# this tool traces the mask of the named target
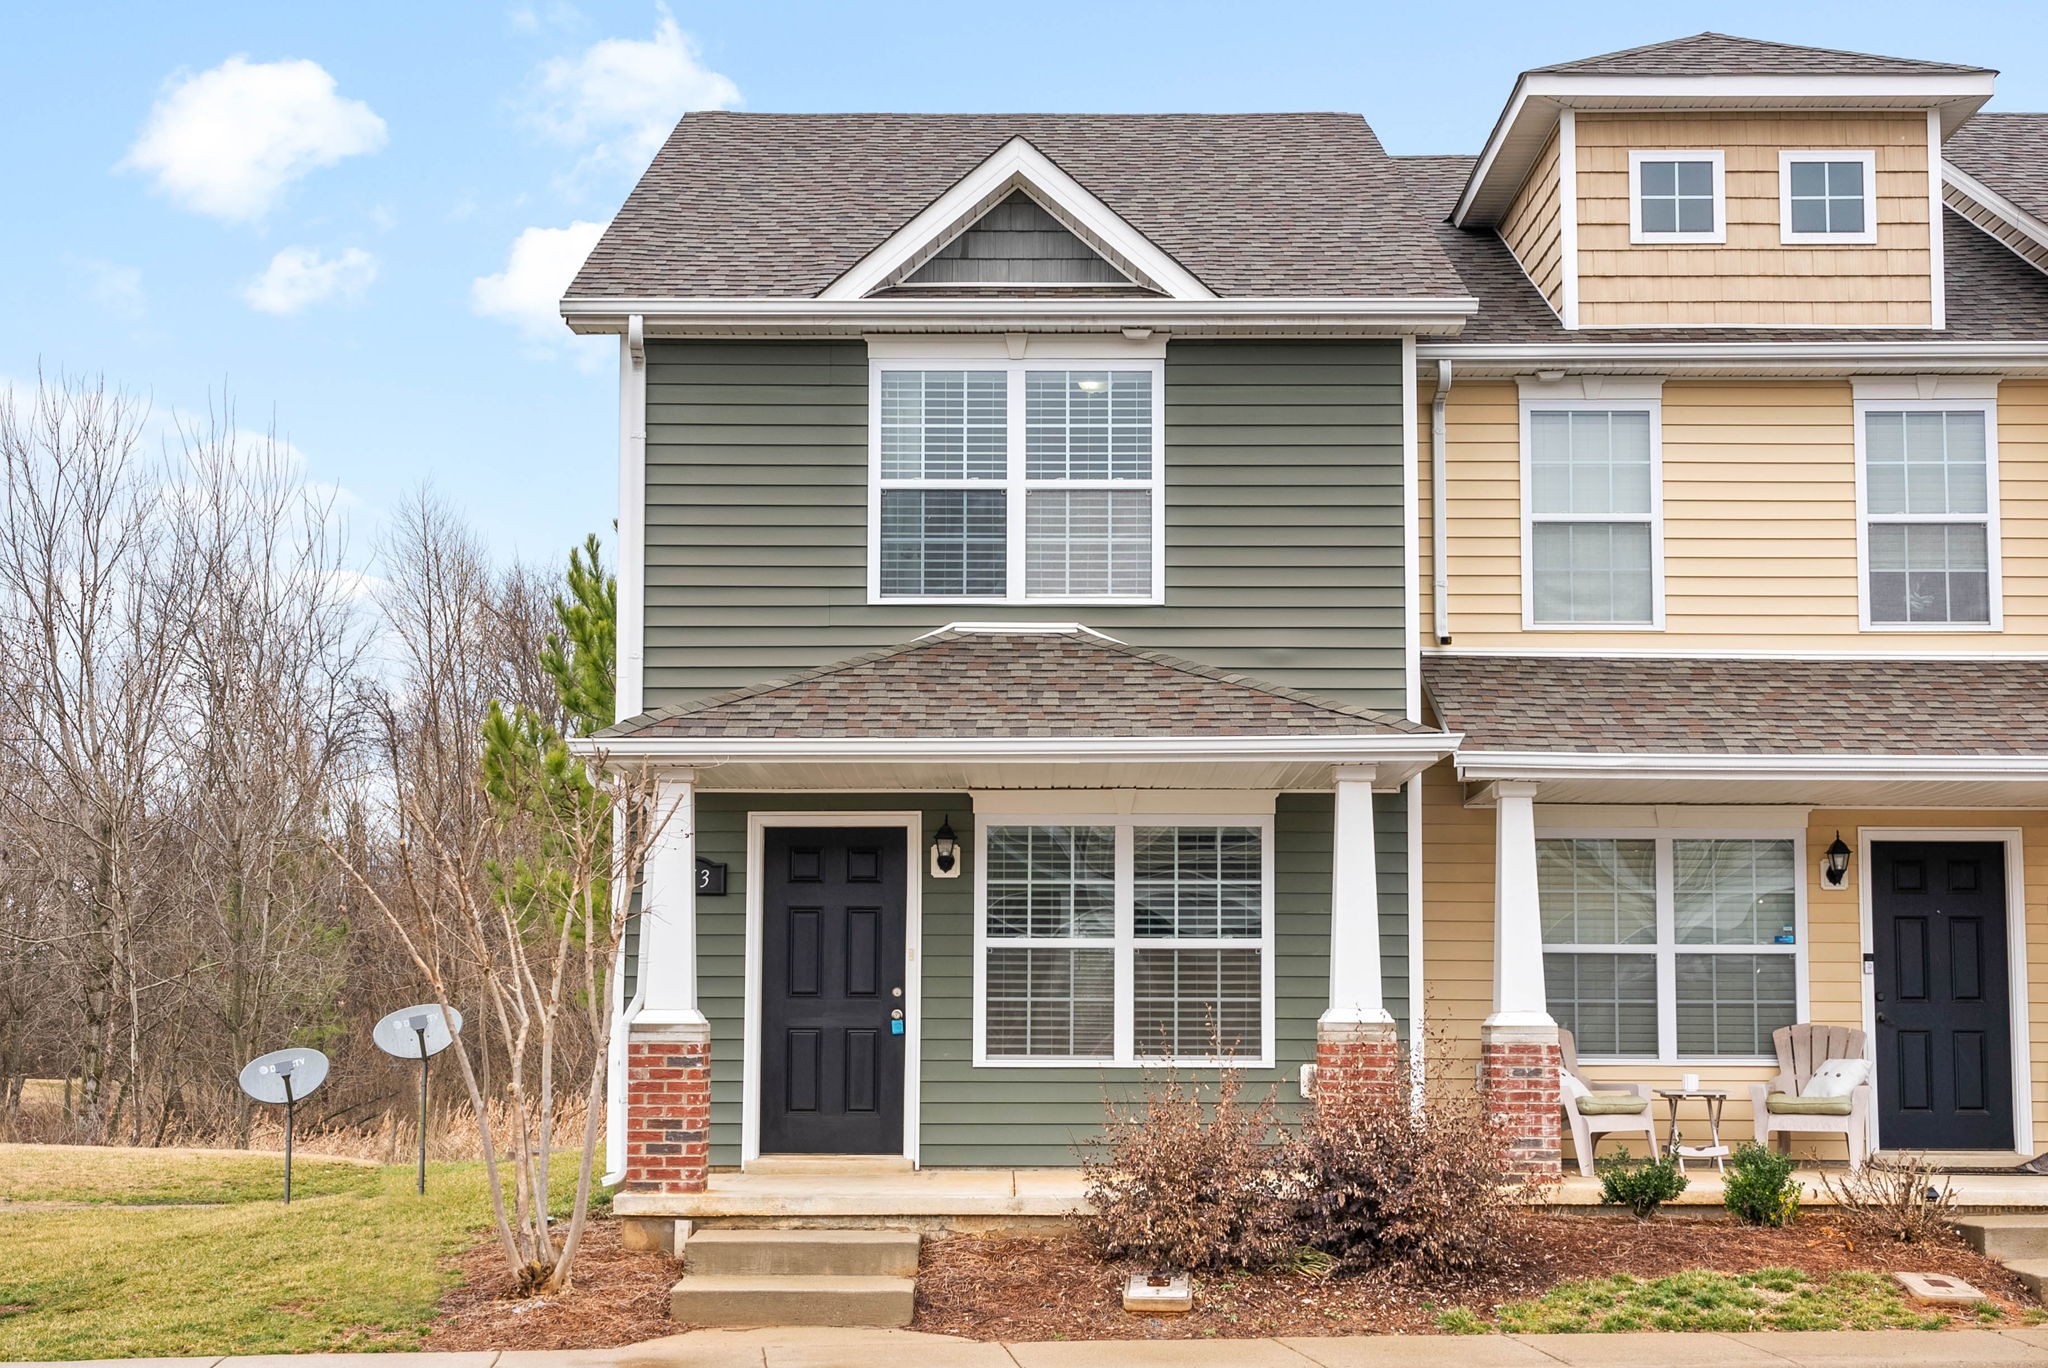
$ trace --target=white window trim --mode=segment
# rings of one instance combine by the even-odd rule
[[[1875,154],[1873,150],[1817,150],[1780,150],[1779,159],[1780,236],[1782,245],[1795,246],[1841,244],[1874,244],[1877,240],[1877,204]],[[1864,231],[1849,233],[1826,232],[1796,233],[1792,226],[1791,170],[1794,164],[1805,162],[1859,162],[1863,169]]]
[[[2003,632],[2002,571],[1997,398],[1959,398],[1899,399],[1858,397],[1853,402],[1855,485],[1857,524],[1857,588],[1860,630],[1868,632],[1945,633],[1984,633]],[[1875,622],[1871,619],[1869,532],[1872,516],[1869,512],[1866,461],[1866,416],[1870,412],[1983,412],[1986,448],[1986,511],[1983,515],[1964,514],[1878,515],[1878,521],[1889,524],[1918,522],[1944,524],[1982,522],[1986,529],[1989,622],[1939,622],[1911,623]]]
[[[1665,629],[1664,506],[1662,491],[1661,397],[1623,397],[1633,385],[1610,397],[1605,391],[1582,398],[1520,398],[1519,459],[1522,618],[1525,631],[1661,631]],[[1649,514],[1536,514],[1533,507],[1531,415],[1536,412],[1611,411],[1647,411],[1650,419],[1651,501]],[[1651,618],[1643,622],[1545,622],[1535,617],[1533,573],[1533,531],[1536,521],[1605,523],[1647,520],[1650,525]]]
[[[1631,150],[1629,154],[1629,198],[1630,242],[1637,245],[1725,244],[1727,227],[1724,154],[1720,149],[1694,148],[1669,150]],[[1642,227],[1641,167],[1644,162],[1707,161],[1711,168],[1715,226],[1710,232],[1649,232]]]
[[[1676,957],[1681,954],[1785,954],[1783,947],[1743,945],[1678,945],[1675,935],[1675,840],[1788,840],[1792,843],[1795,942],[1789,953],[1795,964],[1795,1020],[1806,1021],[1810,1016],[1806,847],[1805,828],[1754,826],[1680,828],[1555,824],[1544,820],[1539,810],[1536,834],[1537,840],[1655,840],[1657,942],[1653,945],[1543,945],[1544,953],[1654,954],[1657,964],[1658,1055],[1581,1055],[1581,1062],[1590,1065],[1724,1067],[1775,1064],[1775,1055],[1682,1055],[1677,1048]]]
[[[976,840],[973,957],[973,1064],[979,1068],[1062,1069],[1120,1067],[1222,1067],[1256,1069],[1273,1068],[1276,1044],[1274,873],[1274,820],[1270,807],[1264,814],[1111,812],[976,814]],[[1109,938],[1002,938],[994,943],[1045,948],[1113,949],[1115,956],[1115,1048],[1113,1056],[1059,1057],[990,1056],[987,1047],[987,850],[991,826],[1094,826],[1115,828],[1115,934]],[[1137,826],[1250,827],[1261,832],[1261,937],[1142,939],[1135,935],[1134,894],[1134,831]],[[1169,1058],[1137,1052],[1135,1037],[1135,951],[1141,947],[1256,949],[1261,953],[1261,1050],[1257,1056],[1186,1056]]]
[[[921,355],[895,355],[870,359],[867,596],[869,605],[935,603],[994,604],[1157,605],[1165,603],[1165,469],[1164,360],[1155,358],[1103,357],[996,359],[979,350]],[[1089,370],[1146,371],[1152,378],[1152,475],[1149,482],[1129,480],[1028,481],[1026,475],[1025,373],[1050,370]],[[1007,375],[1008,467],[1004,480],[883,480],[881,473],[881,377],[885,371],[933,369],[999,372]],[[1026,491],[1031,488],[1096,489],[1137,492],[1149,486],[1152,506],[1151,593],[1144,595],[1033,595],[1026,593]],[[1006,592],[1003,596],[882,594],[881,496],[884,489],[1003,491],[1006,495]]]

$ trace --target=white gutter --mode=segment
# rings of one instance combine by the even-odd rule
[[[559,311],[571,329],[584,334],[626,331],[634,314],[643,317],[647,336],[710,332],[769,332],[799,330],[813,333],[944,330],[960,331],[1103,330],[1143,327],[1167,330],[1305,328],[1399,333],[1455,333],[1479,308],[1475,298],[1464,296],[1439,298],[1272,298],[1219,300],[1089,299],[991,300],[977,298],[856,300],[843,302],[785,298],[707,299],[689,298],[563,299]]]
[[[2000,756],[1848,754],[1800,755],[1476,751],[1456,755],[1458,778],[1475,781],[1517,778],[1542,779],[1829,779],[1876,782],[1907,780],[1931,782],[1995,779],[2048,779],[2048,756]]]
[[[1580,371],[1633,366],[1653,367],[1663,374],[1741,366],[1759,370],[1832,368],[1850,371],[1881,365],[1901,370],[1930,371],[1997,371],[2019,366],[2048,366],[2048,341],[1753,342],[1571,342],[1559,341],[1530,343],[1468,343],[1445,341],[1418,343],[1418,356],[1424,359],[1455,359],[1469,370],[1476,367],[1563,367]]]
[[[725,761],[762,760],[807,764],[1002,760],[1047,763],[1262,761],[1324,760],[1333,763],[1433,762],[1455,751],[1462,735],[1446,732],[1388,736],[1057,737],[858,737],[854,738],[641,736],[580,738],[568,742],[572,753],[616,759],[642,759],[710,765]]]
[[[1448,598],[1448,515],[1446,429],[1446,405],[1453,378],[1453,362],[1447,358],[1438,358],[1438,385],[1432,403],[1431,441],[1432,483],[1431,493],[1433,594],[1435,639],[1440,646],[1451,643]]]

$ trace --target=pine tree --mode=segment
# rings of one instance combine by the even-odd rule
[[[602,569],[600,537],[589,533],[582,548],[572,549],[566,580],[567,596],[556,594],[553,607],[563,630],[548,635],[539,662],[554,680],[560,700],[577,736],[587,736],[615,722],[617,647],[617,580]]]

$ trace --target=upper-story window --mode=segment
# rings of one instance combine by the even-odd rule
[[[1603,402],[1590,400],[1525,400],[1523,405],[1525,622],[1532,627],[1655,627],[1661,620],[1658,433],[1660,404],[1656,399]]]
[[[1780,154],[1780,207],[1781,241],[1788,245],[1823,243],[1872,243],[1876,242],[1875,157],[1872,151],[1785,151]]]
[[[1162,453],[1161,366],[1155,362],[934,365],[878,361],[873,378],[871,597],[877,599],[1102,602],[1158,602],[1161,588]]]
[[[1857,402],[1864,625],[1877,628],[1996,628],[2000,616],[1995,411],[1993,401],[1870,401]]]
[[[1723,153],[1718,150],[1688,150],[1680,151],[1630,151],[1630,192],[1631,242],[1640,244],[1679,243],[1720,243],[1725,241],[1725,202]]]

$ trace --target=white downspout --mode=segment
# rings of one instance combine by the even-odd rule
[[[622,938],[619,956],[613,975],[614,1016],[607,1053],[606,1122],[606,1171],[599,1180],[606,1187],[616,1186],[625,1176],[627,1164],[626,1133],[628,1124],[627,1097],[627,1054],[631,1025],[640,1012],[644,996],[645,973],[637,974],[633,999],[622,1004],[618,1002],[623,990],[626,948]],[[624,896],[630,900],[631,893],[629,889]]]
[[[1448,596],[1448,517],[1446,427],[1446,402],[1452,383],[1452,363],[1448,358],[1439,360],[1437,385],[1432,404],[1431,437],[1432,484],[1431,495],[1434,631],[1437,644],[1446,645],[1451,643]]]

